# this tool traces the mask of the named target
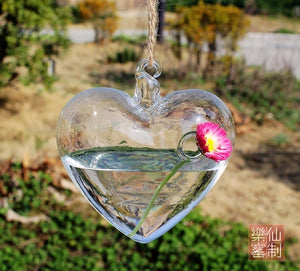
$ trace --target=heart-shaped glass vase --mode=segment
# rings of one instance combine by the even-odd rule
[[[199,153],[195,137],[195,133],[198,124],[208,122],[217,124],[225,130],[229,139],[233,145],[235,134],[233,119],[229,110],[219,98],[208,92],[196,89],[174,91],[162,99],[159,84],[156,79],[161,73],[159,65],[155,62],[153,66],[155,70],[152,76],[145,70],[149,63],[144,60],[138,64],[136,75],[136,87],[134,96],[130,97],[127,93],[112,88],[95,88],[84,91],[75,96],[63,109],[57,122],[57,140],[58,148],[62,161],[72,180],[94,208],[115,227],[123,233],[138,242],[147,243],[159,237],[175,225],[191,211],[204,197],[214,185],[225,169],[227,164],[228,160],[217,162]],[[149,209],[146,217],[141,221],[144,214],[159,186],[167,177],[168,180],[157,195]],[[140,225],[136,232],[132,233],[139,223]],[[182,161],[186,161],[181,166],[176,168]]]

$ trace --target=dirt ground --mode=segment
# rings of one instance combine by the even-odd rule
[[[240,126],[233,155],[226,171],[214,188],[199,205],[204,214],[232,221],[237,221],[246,225],[251,224],[284,224],[287,238],[294,237],[300,239],[300,185],[299,181],[300,171],[300,133],[292,132],[282,125],[274,121],[269,121],[263,126],[258,126],[250,122]],[[86,45],[73,45],[71,49],[62,59],[57,61],[56,71],[60,79],[53,87],[52,91],[46,91],[39,85],[26,86],[16,83],[12,86],[1,89],[0,94],[0,161],[11,159],[20,161],[25,160],[35,163],[49,157],[58,157],[55,139],[56,121],[61,110],[68,100],[80,91],[95,86],[95,74],[106,74],[111,67],[103,64],[103,55],[108,53],[104,50],[113,50],[113,45],[108,49],[90,44]],[[267,144],[272,138],[282,132],[290,138],[290,143],[284,148]],[[289,253],[293,259],[300,259],[300,243],[290,246]],[[106,76],[97,76],[97,85],[116,87]],[[126,69],[133,74],[136,63],[127,65]],[[194,86],[199,88],[203,86]]]

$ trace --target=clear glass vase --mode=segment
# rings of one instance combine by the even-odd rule
[[[180,90],[172,92],[163,98],[160,94],[160,85],[156,78],[160,75],[161,71],[159,64],[155,62],[152,68],[153,72],[146,72],[150,65],[147,60],[143,60],[138,65],[136,72],[136,84],[135,93],[133,97],[122,91],[110,88],[95,88],[84,91],[75,96],[62,110],[57,123],[57,145],[62,161],[72,180],[94,208],[107,220],[120,231],[137,242],[146,243],[158,238],[181,220],[199,203],[215,184],[227,166],[228,159],[218,162],[208,158],[199,151],[195,135],[198,124],[207,122],[217,124],[225,130],[230,141],[234,145],[235,131],[232,115],[226,105],[215,95],[206,91],[196,89]],[[160,185],[167,177],[168,179],[155,198],[152,197],[157,191]],[[141,220],[148,206],[147,215]],[[139,223],[142,224],[132,233]]]

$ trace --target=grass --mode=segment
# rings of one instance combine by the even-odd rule
[[[289,136],[284,133],[280,133],[270,139],[268,143],[270,145],[276,147],[284,147],[288,145],[289,143],[290,145],[290,140]]]
[[[274,118],[283,123],[288,127],[296,132],[300,127],[299,98],[300,81],[293,76],[290,71],[274,72],[268,72],[258,67],[254,67],[251,69],[247,68],[243,62],[239,62],[233,65],[231,74],[229,77],[219,76],[216,81],[216,88],[217,93],[232,103],[241,111],[248,115],[259,124],[263,124],[264,121],[269,118]]]
[[[289,29],[285,28],[280,28],[276,30],[275,29],[274,33],[287,34],[296,34],[298,33],[294,30]]]
[[[122,270],[189,270],[249,270],[253,271],[274,270],[299,270],[296,265],[288,259],[284,262],[269,262],[249,261],[247,252],[248,240],[248,230],[242,224],[229,222],[202,216],[198,208],[169,232],[157,240],[146,245],[138,244],[124,236],[111,226],[105,224],[99,216],[95,217],[92,208],[83,215],[74,210],[67,209],[63,204],[56,202],[47,189],[52,183],[51,177],[43,172],[34,172],[29,174],[29,179],[25,181],[19,177],[23,173],[22,165],[18,163],[11,166],[9,172],[1,176],[1,186],[6,188],[6,195],[9,199],[9,207],[23,215],[31,215],[43,212],[50,220],[28,225],[15,222],[9,222],[5,220],[6,208],[0,209],[0,262],[1,270]],[[60,193],[70,196],[70,191],[60,191]],[[22,198],[17,196],[22,192]],[[290,241],[288,239],[287,248]]]
[[[145,44],[146,44],[147,38],[147,36],[143,34],[142,35],[134,36],[129,36],[122,34],[121,35],[117,35],[113,37],[112,41],[116,42],[120,42],[133,45],[139,45],[139,46],[144,43]]]

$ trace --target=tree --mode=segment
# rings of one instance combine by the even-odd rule
[[[208,48],[207,59],[205,68],[205,72],[210,72],[214,65],[218,47],[218,39],[222,39],[225,49],[228,62],[228,68],[229,70],[232,63],[233,54],[237,48],[237,42],[245,33],[248,25],[248,21],[244,16],[243,11],[238,8],[231,5],[227,6],[222,6],[218,4],[212,5],[200,1],[197,6],[187,7],[179,7],[177,10],[177,15],[176,22],[170,25],[174,32],[183,32],[185,35],[192,53],[196,55],[196,67],[199,69],[203,45],[207,44]]]
[[[19,67],[25,67],[26,72],[24,78],[27,83],[40,79],[45,83],[50,83],[52,77],[47,72],[47,66],[48,60],[54,56],[59,54],[63,48],[67,48],[70,43],[65,31],[65,27],[70,17],[69,8],[64,6],[60,6],[55,0],[0,0],[0,87],[6,85],[13,79],[19,75],[18,70]]]
[[[117,28],[117,20],[118,18],[116,14],[116,7],[115,3],[108,0],[84,0],[79,3],[79,11],[83,20],[89,21],[92,24],[95,31],[95,43],[101,43],[107,38],[111,37]]]
[[[166,3],[165,0],[159,0],[158,3],[158,25],[157,38],[157,42],[161,44],[162,44],[164,39],[163,35],[164,21],[165,7]]]
[[[258,10],[263,13],[272,14],[283,14],[289,16],[294,16],[293,12],[295,7],[300,6],[300,1],[298,0],[255,0],[255,4]]]

